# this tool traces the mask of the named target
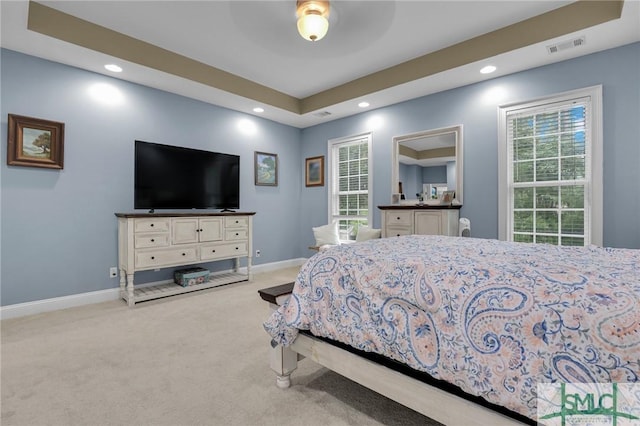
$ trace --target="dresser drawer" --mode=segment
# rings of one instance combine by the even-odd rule
[[[160,233],[156,234],[148,233],[139,233],[134,236],[134,244],[135,248],[143,248],[164,247],[169,245],[169,233]]]
[[[236,256],[248,256],[248,243],[243,241],[243,242],[220,244],[202,245],[200,254],[201,260],[213,260],[218,258],[222,258]]]
[[[154,218],[148,219],[136,219],[134,223],[134,232],[168,232],[170,228],[170,218]]]
[[[413,230],[409,227],[387,227],[387,232],[386,237],[393,237],[398,236],[411,235]]]
[[[248,218],[246,217],[225,217],[225,227],[228,228],[244,228],[248,227]]]
[[[244,240],[248,239],[248,230],[246,229],[228,229],[226,230],[225,231],[225,240],[229,241],[230,240]]]
[[[385,212],[386,218],[386,227],[401,226],[406,226],[411,227],[413,224],[413,212],[409,210],[405,211],[389,211]]]
[[[141,268],[169,266],[179,264],[179,265],[192,263],[198,261],[198,252],[196,247],[186,247],[182,248],[176,249],[152,250],[144,250],[136,251],[135,258],[135,266],[137,269]]]

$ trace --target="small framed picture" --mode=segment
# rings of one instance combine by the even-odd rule
[[[63,169],[64,123],[12,114],[8,114],[7,165],[59,169]]]
[[[452,203],[452,202],[455,197],[455,191],[443,191],[442,194],[441,199],[441,203],[448,204]]]
[[[319,156],[315,157],[306,158],[305,163],[305,184],[307,187],[320,186],[324,186],[324,156]]]
[[[278,186],[278,159],[277,154],[266,153],[262,152],[255,152],[254,159],[254,173],[255,185],[260,186]]]

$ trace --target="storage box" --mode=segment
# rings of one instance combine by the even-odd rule
[[[198,267],[194,267],[196,268],[191,268],[178,270],[174,271],[174,280],[176,284],[186,287],[194,285],[203,283],[208,281],[210,272],[206,269]]]

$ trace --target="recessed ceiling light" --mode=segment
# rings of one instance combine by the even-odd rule
[[[119,66],[115,64],[109,64],[105,65],[105,68],[110,71],[120,73],[118,72],[122,72],[122,68]]]
[[[365,108],[369,106],[370,104],[367,102],[361,102],[357,105],[361,108]]]
[[[497,69],[496,67],[492,65],[489,65],[484,67],[479,71],[483,74],[488,74],[493,72]]]
[[[255,107],[257,108],[253,108],[253,111],[257,113],[261,113],[264,112],[264,109],[260,107]]]

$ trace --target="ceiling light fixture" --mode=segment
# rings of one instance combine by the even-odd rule
[[[489,65],[484,67],[479,71],[483,74],[488,74],[493,72],[497,69],[496,67],[492,65]]]
[[[328,0],[297,0],[296,13],[298,18],[297,27],[300,34],[304,39],[311,41],[317,41],[323,38],[327,33],[329,24],[328,19],[330,6]]]
[[[253,111],[257,113],[260,113],[264,112],[264,109],[260,107],[256,107],[252,109],[254,110]]]
[[[371,105],[367,102],[363,101],[364,102],[361,102],[357,105],[361,108],[365,108]]]

